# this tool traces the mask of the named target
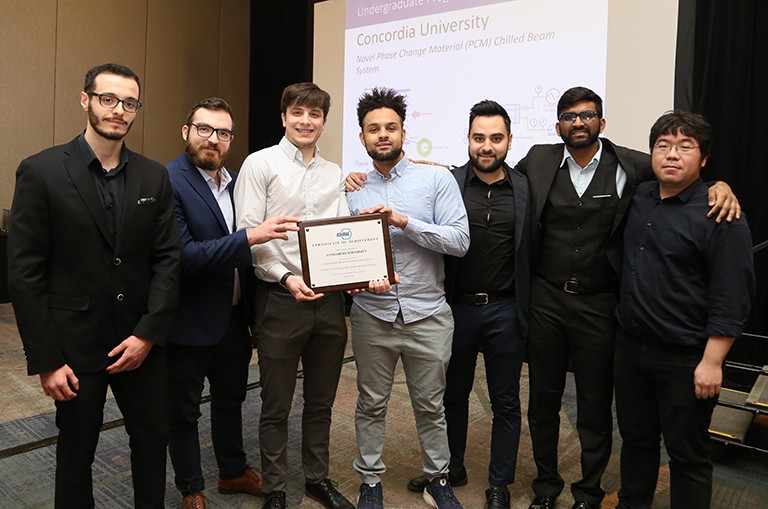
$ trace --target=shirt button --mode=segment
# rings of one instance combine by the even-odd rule
[[[579,206],[583,206],[583,201],[579,200],[578,203]]]
[[[639,250],[642,252],[646,249],[645,248],[644,246],[640,246]]]
[[[574,252],[578,253],[580,250],[580,249],[578,246],[574,248]]]
[[[579,224],[577,224],[575,228],[577,229],[575,230],[579,230],[581,229],[581,225]]]
[[[121,293],[117,295],[116,298],[117,301],[122,302],[124,299],[124,294]]]
[[[113,204],[111,203],[107,203],[106,206],[107,209],[109,209],[113,208]]]
[[[651,222],[650,221],[646,223],[646,226],[649,227],[651,226]]]
[[[116,266],[119,266],[122,262],[120,258],[118,257],[117,257],[113,260],[113,264]]]

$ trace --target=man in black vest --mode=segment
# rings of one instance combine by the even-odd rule
[[[614,341],[617,327],[614,312],[617,303],[622,254],[623,221],[632,193],[639,182],[653,178],[649,155],[616,145],[599,135],[605,128],[601,98],[588,88],[576,87],[566,91],[559,100],[556,129],[565,144],[535,145],[516,168],[529,177],[534,229],[534,275],[531,286],[531,310],[528,349],[530,392],[528,418],[537,472],[533,485],[535,497],[529,509],[552,509],[565,484],[556,467],[561,403],[567,370],[572,368],[577,388],[577,430],[581,446],[582,479],[571,485],[575,509],[597,509],[604,496],[600,481],[611,454]],[[727,185],[719,184],[709,190],[709,204],[717,202],[709,215],[722,208],[717,220],[738,215],[739,209]]]

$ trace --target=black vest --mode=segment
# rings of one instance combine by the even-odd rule
[[[565,281],[575,278],[585,290],[593,292],[608,292],[618,289],[618,276],[612,268],[605,254],[605,249],[610,238],[619,202],[616,186],[616,174],[618,161],[614,153],[607,150],[604,143],[599,164],[589,185],[581,197],[578,196],[571,180],[567,163],[558,170],[544,208],[541,221],[541,233],[537,272],[546,279],[558,286],[562,286]],[[594,198],[606,195],[610,197]]]

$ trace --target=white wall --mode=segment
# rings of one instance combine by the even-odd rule
[[[648,133],[653,122],[664,112],[673,108],[678,0],[610,0],[608,18],[608,62],[605,107],[606,129],[604,135],[619,144],[644,151],[648,150]],[[314,80],[320,87],[329,92],[334,100],[325,132],[319,143],[324,155],[330,160],[340,162],[342,157],[342,133],[345,0],[329,0],[315,4],[314,63]],[[562,51],[574,51],[574,58],[590,58],[579,54],[572,47],[564,47]]]

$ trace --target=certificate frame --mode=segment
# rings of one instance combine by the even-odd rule
[[[303,278],[307,286],[317,293],[367,288],[370,280],[387,278],[394,284],[394,271],[387,217],[385,213],[360,215],[298,222],[298,234]]]

